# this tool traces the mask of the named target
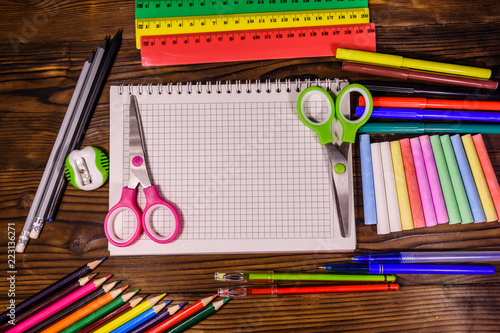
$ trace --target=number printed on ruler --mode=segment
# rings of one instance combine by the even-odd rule
[[[153,18],[206,15],[215,15],[268,12],[285,11],[295,11],[356,8],[368,8],[368,0],[351,0],[347,1],[341,0],[162,0],[136,0],[135,19],[148,18]]]
[[[370,21],[368,8],[360,8],[362,9],[305,11],[247,14],[208,16],[182,17],[154,19],[136,19],[136,46],[140,49],[140,41],[142,36],[163,35],[228,31],[284,28],[309,27],[331,25],[362,24]]]

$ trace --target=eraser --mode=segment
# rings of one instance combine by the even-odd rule
[[[370,138],[368,134],[361,134],[360,137],[360,148],[361,170],[363,197],[364,217],[364,221],[365,225],[372,225],[377,224],[376,203],[375,190],[374,185],[372,161],[372,157],[370,143]]]
[[[383,171],[385,188],[390,231],[393,232],[398,232],[402,230],[396,187],[390,147],[390,142],[381,142],[380,145],[381,154]]]
[[[380,147],[380,143],[371,143],[372,163],[373,168],[374,184],[376,200],[377,220],[377,234],[386,234],[390,233],[389,219],[388,215],[387,204],[386,200],[384,179]]]

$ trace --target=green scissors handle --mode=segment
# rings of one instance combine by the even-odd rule
[[[319,87],[307,87],[299,96],[297,104],[298,115],[302,122],[309,128],[315,131],[322,145],[333,142],[333,138],[331,132],[331,124],[334,118],[337,118],[341,124],[343,129],[342,134],[342,142],[354,143],[357,130],[369,120],[373,109],[372,97],[367,88],[359,84],[350,84],[343,89],[336,98],[335,102],[329,93],[325,90]],[[342,110],[345,104],[349,105],[347,100],[351,92],[358,92],[365,98],[366,104],[364,114],[359,118],[355,120],[347,119]],[[328,114],[322,121],[318,122],[312,120],[304,113],[305,107],[305,103],[314,95],[321,99],[322,104],[328,108]]]
[[[304,124],[306,126],[316,132],[322,145],[333,142],[333,138],[330,130],[332,121],[335,117],[334,106],[335,104],[330,94],[320,87],[309,87],[302,91],[302,92],[299,96],[297,104],[297,108],[299,117]],[[318,96],[321,100],[323,106],[324,104],[328,109],[328,113],[324,120],[320,122],[313,121],[304,113],[305,107],[304,105],[312,95]]]

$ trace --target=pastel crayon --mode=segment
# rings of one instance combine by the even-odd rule
[[[428,227],[437,225],[437,220],[432,199],[432,195],[425,166],[425,164],[421,147],[419,138],[410,138],[410,143],[413,157],[419,190],[423,208],[425,221],[425,225]]]
[[[483,210],[479,196],[472,174],[465,152],[459,133],[450,137],[455,154],[466,192],[474,219],[475,224],[476,223],[486,222],[486,217]]]
[[[376,201],[377,221],[377,234],[386,234],[390,233],[389,219],[386,199],[384,178],[380,145],[379,143],[371,143],[372,163],[373,168],[374,184]]]
[[[363,197],[364,217],[364,221],[365,225],[372,225],[377,224],[376,200],[373,175],[372,158],[370,143],[370,138],[368,134],[362,134],[360,137],[360,149],[361,169],[362,185]]]
[[[435,212],[438,225],[439,224],[448,223],[449,220],[443,195],[435,161],[430,139],[428,135],[424,135],[419,137],[421,148],[430,188]]]
[[[474,222],[474,219],[470,205],[460,171],[453,147],[450,136],[448,135],[442,135],[440,139],[449,173],[460,214],[462,222],[462,224],[465,224]]]
[[[400,139],[401,154],[402,153],[405,175],[412,214],[413,223],[415,228],[425,227],[425,221],[418,183],[411,148],[410,139]]]
[[[497,215],[500,217],[500,186],[494,170],[489,156],[481,134],[476,135],[472,136],[473,141],[480,161],[483,172],[484,173]]]
[[[405,175],[404,165],[399,141],[391,141],[390,144],[391,154],[395,180],[401,223],[403,230],[410,230],[414,228],[407,186]]]
[[[398,232],[402,230],[398,201],[397,194],[396,186],[392,161],[391,151],[389,142],[381,142],[380,147],[384,179],[389,220],[389,226],[391,232]]]
[[[487,222],[499,221],[497,216],[490,192],[480,163],[478,155],[475,148],[474,143],[470,134],[468,134],[461,137],[464,148],[467,158],[478,193],[480,200]]]
[[[440,139],[438,135],[430,136],[430,140],[435,160],[440,183],[443,195],[450,224],[454,224],[461,223],[461,219],[459,210],[455,196],[452,183],[446,162],[443,150]]]

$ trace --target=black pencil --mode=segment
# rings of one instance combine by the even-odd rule
[[[62,290],[69,285],[95,269],[100,263],[106,259],[106,258],[94,261],[82,266],[76,270],[49,286],[15,306],[14,312],[16,317],[26,310],[49,297],[55,293]],[[11,318],[11,313],[10,309],[0,315],[0,325],[10,320]]]

